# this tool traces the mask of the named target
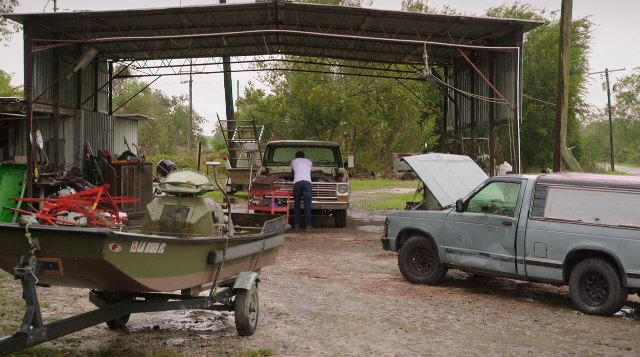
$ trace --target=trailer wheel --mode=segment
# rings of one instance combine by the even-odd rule
[[[334,216],[334,226],[337,228],[342,228],[346,227],[347,223],[347,211],[348,210],[345,209],[341,210],[334,210],[333,214]]]
[[[407,242],[403,244],[398,255],[398,262],[399,268],[402,274],[408,281],[418,284],[437,284],[445,277],[447,270],[440,262],[438,253],[431,241],[424,237],[420,236],[415,236],[410,238]]]
[[[626,301],[628,296],[628,290],[623,286],[616,270],[610,263],[600,259],[591,258],[584,260],[577,264],[570,277],[569,282],[570,297],[575,307],[583,313],[604,316],[609,316],[619,311]]]
[[[250,290],[244,289],[238,290],[236,294],[234,307],[235,313],[235,323],[237,331],[240,336],[250,336],[254,334],[258,322],[259,308],[259,302],[257,286],[255,283]]]
[[[125,328],[128,321],[130,317],[130,314],[126,314],[115,319],[107,321],[106,323],[110,330],[121,330]]]

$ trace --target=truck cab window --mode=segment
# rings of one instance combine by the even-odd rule
[[[483,213],[514,217],[515,208],[517,203],[518,195],[520,188],[520,183],[510,182],[492,182],[486,186],[475,194],[468,202],[467,209],[468,212]]]

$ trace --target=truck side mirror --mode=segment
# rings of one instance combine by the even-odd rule
[[[464,210],[464,203],[462,199],[458,199],[456,202],[456,212],[463,212]]]

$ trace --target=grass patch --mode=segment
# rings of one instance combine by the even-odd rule
[[[422,200],[422,194],[415,195],[415,191],[406,193],[391,193],[383,195],[373,195],[365,200],[352,200],[352,205],[356,208],[363,211],[368,212],[384,210],[400,210],[404,209],[407,201]],[[417,189],[421,183],[419,180],[407,181],[388,179],[364,179],[360,180],[355,180],[351,182],[352,192],[371,190],[390,188],[400,188]]]
[[[351,180],[351,191],[359,191],[373,189],[378,189],[387,187],[412,188],[417,188],[420,182],[419,180],[410,180],[406,181],[389,179],[360,179],[356,180]]]
[[[273,351],[269,349],[262,348],[260,349],[254,350],[250,350],[239,352],[234,354],[233,357],[267,357],[274,356],[274,352]]]
[[[13,296],[9,294],[9,290],[20,288],[20,286],[11,282],[14,280],[13,276],[3,271],[0,271],[0,336],[9,335],[15,333],[20,327],[25,308],[25,304],[24,300],[20,298],[20,295]]]
[[[625,172],[616,170],[614,171],[605,171],[604,173],[608,175],[629,175]]]
[[[23,351],[18,352],[12,355],[14,357],[60,357],[67,356],[63,350],[56,348],[47,347],[39,346],[35,346]]]
[[[408,193],[406,194],[394,194],[378,199],[371,199],[364,202],[358,204],[358,208],[364,211],[393,210],[404,210],[407,201],[421,200],[421,196],[414,198],[414,193]]]
[[[211,198],[220,203],[224,201],[224,194],[218,190],[210,192],[209,192],[205,194],[205,197]],[[229,195],[230,199],[231,198],[235,197],[236,201],[236,203],[240,203],[245,202],[248,200],[248,193],[244,191],[241,191],[237,192],[233,195]]]
[[[115,348],[110,348],[98,350],[78,350],[77,347],[69,346],[62,348],[56,348],[45,346],[36,346],[16,353],[11,356],[16,357],[118,357],[122,356],[141,357],[189,357],[189,355],[167,350],[155,350],[144,353],[145,352],[139,353],[136,352],[119,350]],[[250,356],[272,356],[270,355],[262,355],[259,354]],[[239,355],[244,357],[246,355]]]

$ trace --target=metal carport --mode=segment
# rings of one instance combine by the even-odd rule
[[[25,95],[26,133],[33,132],[33,107],[36,103],[49,106],[54,122],[58,121],[62,110],[92,111],[107,115],[113,114],[111,103],[111,84],[114,77],[113,63],[120,62],[154,76],[182,73],[190,65],[180,59],[205,58],[197,73],[213,73],[219,64],[217,57],[236,57],[238,62],[264,60],[264,56],[293,55],[333,58],[365,75],[381,75],[404,79],[420,79],[420,72],[429,73],[428,67],[443,67],[444,77],[429,76],[442,84],[445,97],[445,138],[452,133],[457,136],[464,130],[469,130],[473,142],[476,128],[489,127],[489,154],[493,165],[495,141],[494,126],[506,123],[513,127],[514,167],[519,173],[519,132],[521,93],[521,53],[523,33],[540,25],[535,21],[451,15],[439,15],[300,3],[274,0],[248,3],[139,10],[57,13],[13,14],[6,16],[24,26]],[[33,171],[34,150],[25,141],[30,176]],[[398,71],[396,64],[407,64],[415,67],[415,72]],[[151,60],[162,60],[159,65]]]

